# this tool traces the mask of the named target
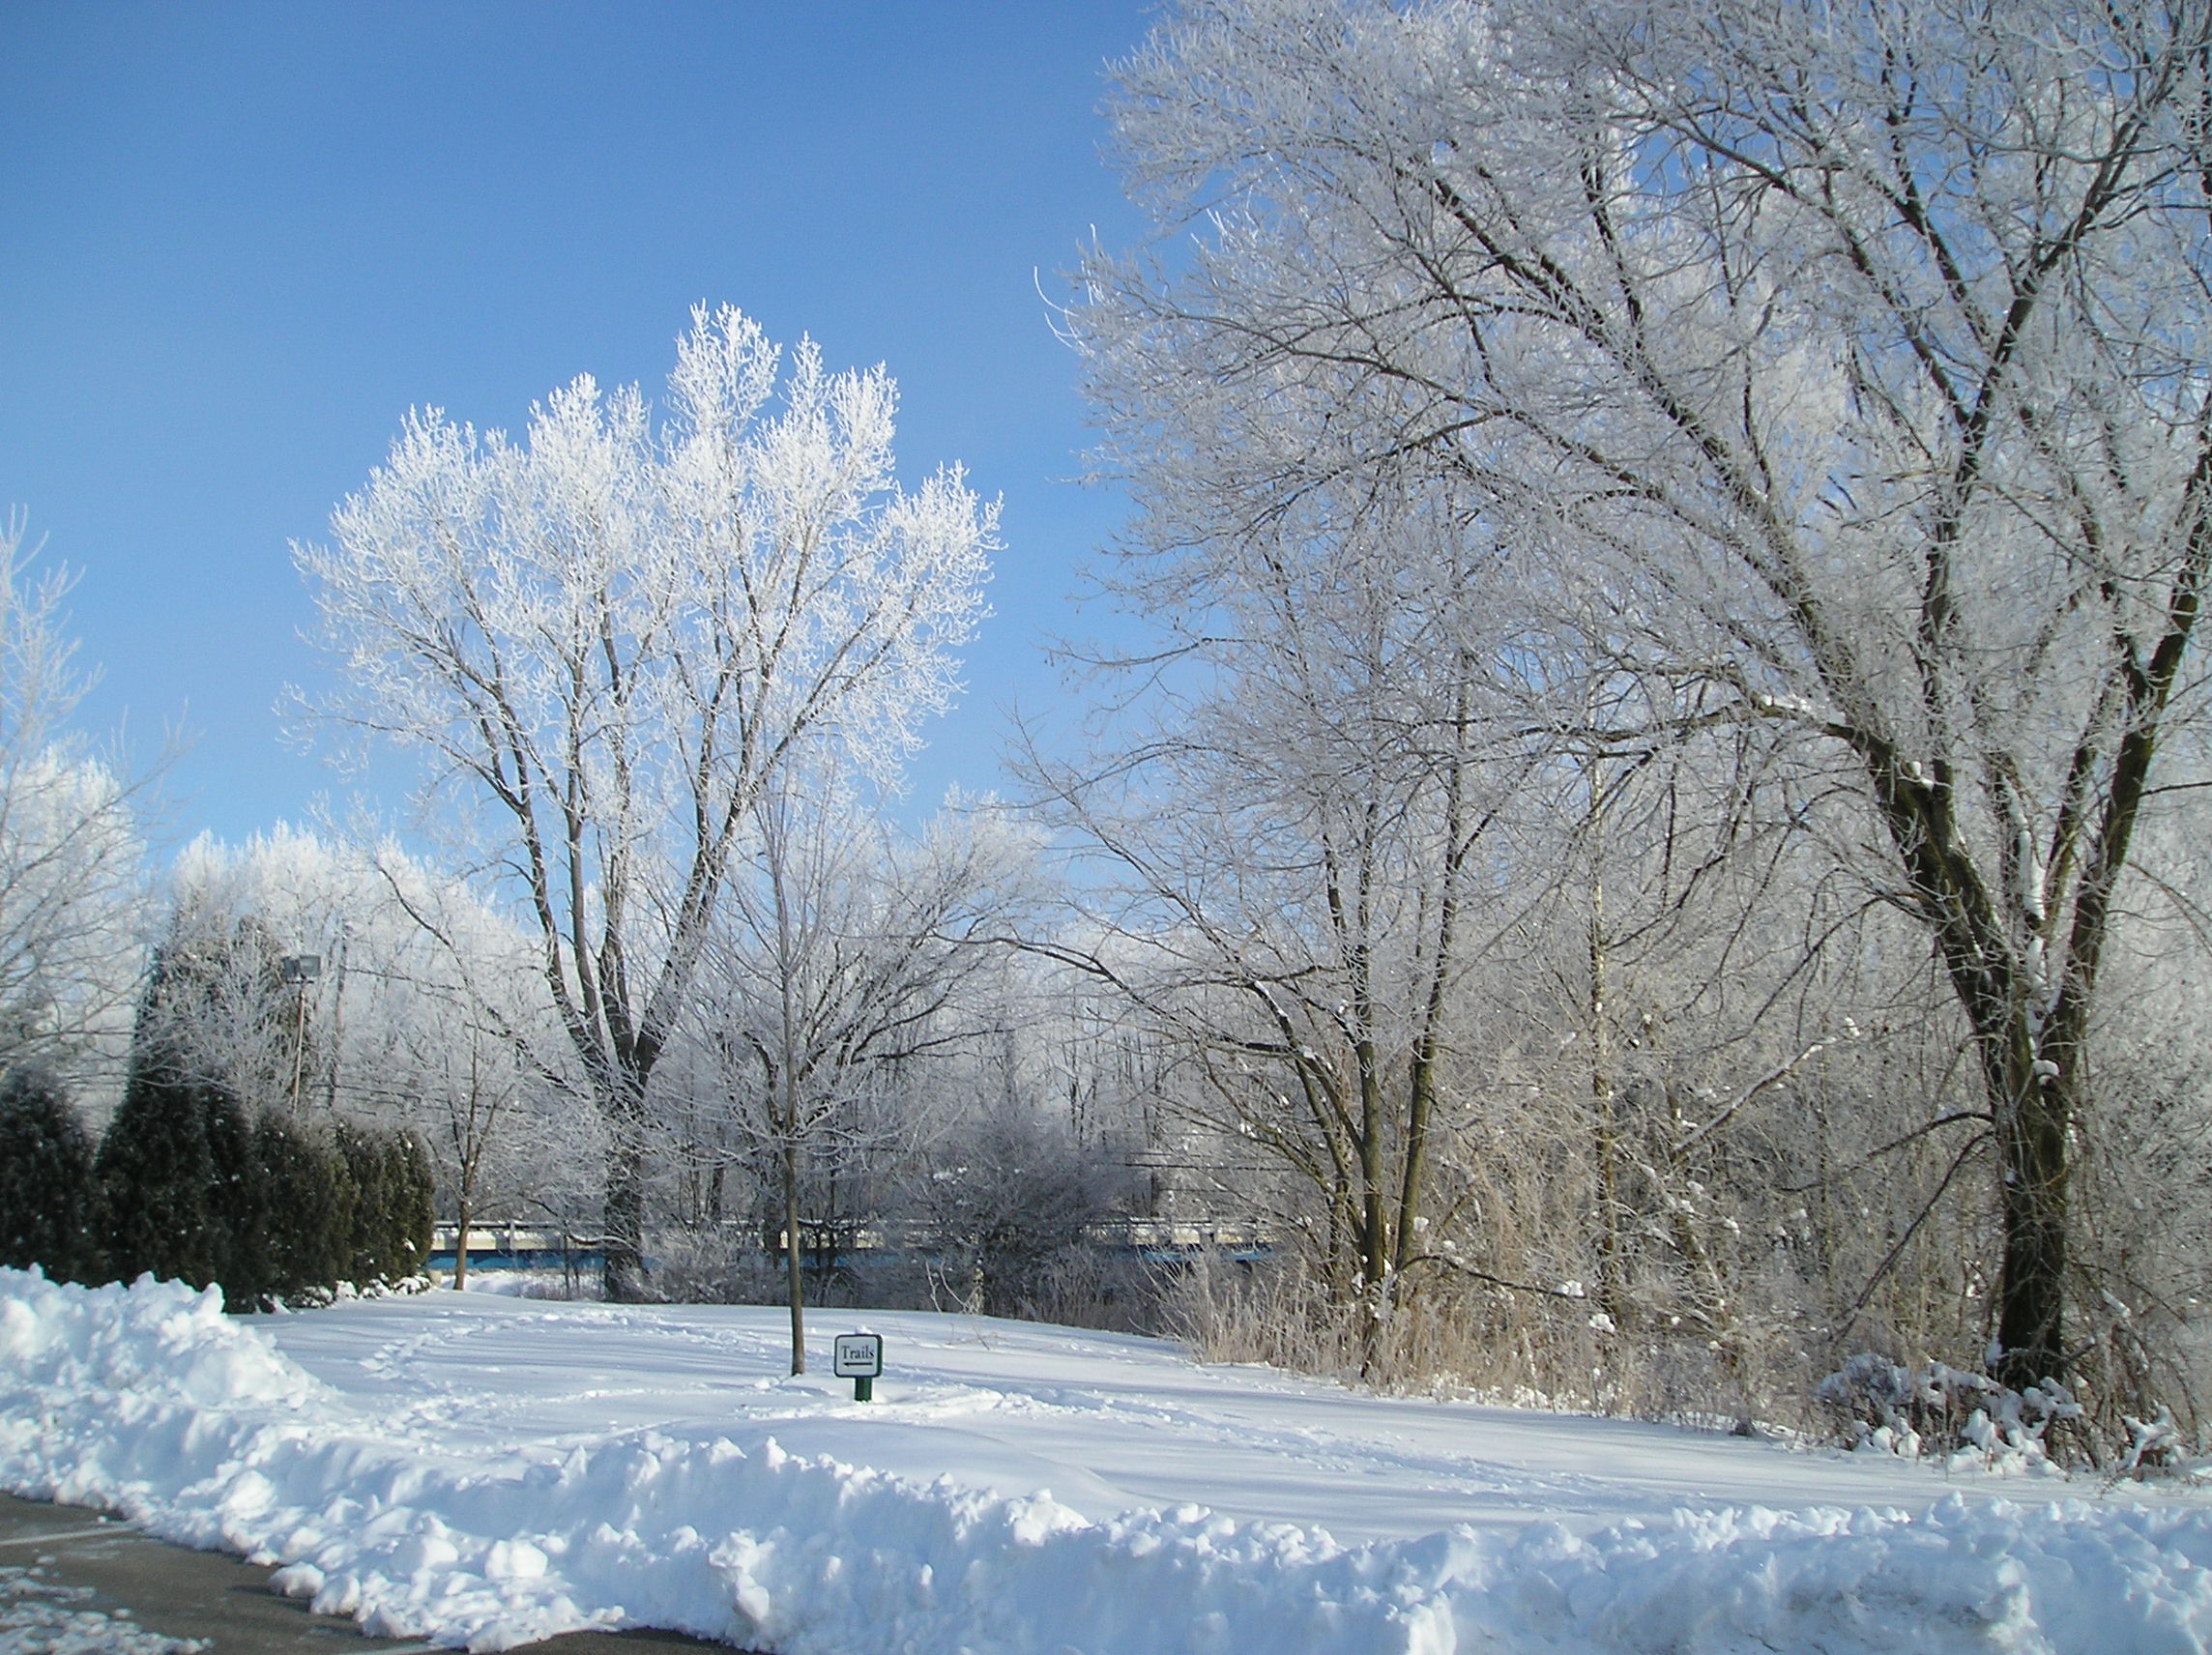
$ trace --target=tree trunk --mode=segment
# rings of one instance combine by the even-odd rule
[[[784,1239],[791,1333],[791,1375],[802,1375],[805,1371],[802,1277],[800,1249],[796,1141],[787,1130],[781,1146],[784,1214]]]
[[[1354,1045],[1360,1098],[1359,1166],[1361,1188],[1359,1212],[1361,1379],[1373,1381],[1380,1379],[1390,1289],[1389,1224],[1384,1167],[1382,1075],[1379,1072],[1375,1043],[1364,1034]]]
[[[472,1212],[472,1194],[469,1182],[465,1178],[458,1199],[458,1228],[453,1284],[455,1292],[462,1292],[466,1290],[469,1240]]]
[[[1462,651],[1455,686],[1454,754],[1447,767],[1444,801],[1444,850],[1437,907],[1434,953],[1409,1076],[1407,1126],[1394,1259],[1401,1274],[1415,1255],[1423,1220],[1420,1206],[1426,1178],[1428,1148],[1447,994],[1455,966],[1461,867],[1468,844],[1464,817],[1467,727],[1470,715],[1467,658]]]
[[[1994,1374],[2006,1386],[2022,1390],[2046,1379],[2062,1379],[2066,1367],[2063,1318],[2066,1288],[2069,1164],[2067,1142],[2071,1096],[2064,1075],[2036,1072],[2036,1049],[2023,1010],[2015,1016],[2003,1041],[1984,1040],[1985,1072],[1995,1120],[2002,1176],[2000,1203],[2002,1240],[1996,1341],[2000,1350]]]
[[[622,1096],[609,1111],[610,1139],[607,1147],[602,1232],[602,1277],[604,1297],[611,1302],[633,1302],[642,1297],[644,1267],[642,1249],[644,1192],[644,1126],[642,1109],[634,1096]]]
[[[1608,944],[1605,932],[1599,813],[1594,785],[1590,824],[1592,846],[1587,944],[1588,1009],[1590,1020],[1590,1085],[1595,1125],[1594,1140],[1598,1231],[1598,1300],[1601,1311],[1618,1326],[1625,1326],[1626,1314],[1618,1178],[1619,1150],[1615,1089],[1612,1070],[1607,1000]]]

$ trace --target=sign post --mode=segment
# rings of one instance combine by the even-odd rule
[[[835,1335],[832,1350],[832,1371],[837,1378],[851,1378],[854,1381],[854,1401],[871,1402],[873,1379],[881,1375],[883,1367],[883,1342],[881,1336],[873,1333],[859,1332]]]

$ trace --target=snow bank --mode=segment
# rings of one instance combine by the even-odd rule
[[[1343,1547],[1313,1526],[1222,1519],[1195,1506],[1091,1521],[1044,1495],[1016,1499],[676,1428],[465,1451],[389,1408],[367,1408],[291,1364],[254,1326],[222,1317],[217,1297],[152,1281],[89,1291],[0,1270],[0,1483],[15,1493],[114,1508],[158,1534],[280,1562],[278,1586],[377,1632],[491,1650],[587,1626],[662,1625],[788,1655],[1023,1655],[1269,1651],[1271,1655],[1459,1655],[1468,1651],[2108,1651],[2114,1655],[2204,1649],[2212,1640],[2212,1514],[2200,1508],[1945,1501],[1929,1510],[1684,1510],[1664,1523],[1625,1522],[1580,1537],[1556,1523]]]

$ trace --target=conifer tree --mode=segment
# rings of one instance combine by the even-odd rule
[[[211,1198],[217,1179],[204,1111],[195,1088],[171,1062],[143,1052],[135,1059],[121,1103],[101,1145],[95,1168],[101,1194],[106,1257],[110,1271],[125,1281],[148,1271],[202,1288],[216,1279],[218,1247]]]
[[[268,1244],[269,1200],[258,1158],[255,1129],[236,1092],[222,1081],[205,1076],[194,1079],[189,1088],[202,1118],[209,1149],[208,1209],[216,1280],[222,1286],[227,1304],[238,1311],[264,1307],[273,1289]]]
[[[336,1141],[354,1195],[349,1242],[343,1273],[344,1279],[364,1285],[385,1279],[391,1239],[389,1218],[393,1204],[392,1180],[382,1135],[353,1123],[341,1123],[336,1129]]]
[[[91,1281],[101,1277],[94,1220],[96,1207],[92,1142],[57,1077],[42,1064],[28,1063],[13,1067],[0,1082],[0,1264],[20,1268],[40,1265],[51,1280]]]
[[[435,1211],[435,1175],[424,1142],[415,1133],[399,1132],[393,1137],[398,1164],[393,1217],[395,1250],[392,1260],[398,1279],[419,1275],[426,1264],[430,1251]]]
[[[266,1292],[286,1300],[317,1289],[328,1289],[348,1273],[354,1208],[354,1187],[331,1133],[306,1130],[287,1116],[273,1111],[264,1114],[254,1127],[254,1158],[262,1182]]]

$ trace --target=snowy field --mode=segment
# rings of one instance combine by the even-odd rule
[[[2184,1651],[2212,1645],[2212,1504],[2048,1477],[2012,1479],[1618,1422],[1353,1393],[1261,1369],[1202,1367],[1158,1342],[974,1319],[893,1313],[819,1317],[806,1379],[785,1377],[783,1314],[746,1307],[624,1308],[442,1292],[245,1321],[173,1284],[85,1291],[0,1270],[0,1484],[17,1494],[116,1509],[152,1533],[280,1562],[279,1584],[374,1631],[489,1650],[586,1626],[664,1625],[784,1655],[1344,1655],[1492,1651]],[[863,1324],[884,1335],[888,1372],[864,1407],[828,1374],[830,1336]]]

